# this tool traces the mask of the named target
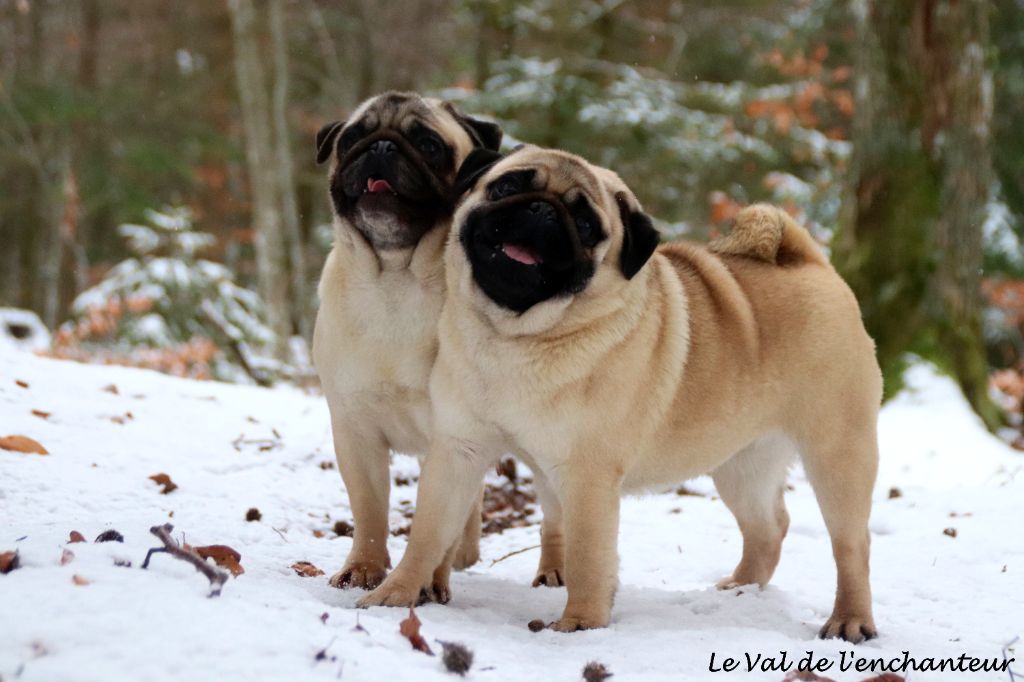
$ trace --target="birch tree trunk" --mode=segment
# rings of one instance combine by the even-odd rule
[[[999,414],[987,395],[988,374],[981,323],[982,226],[992,178],[990,139],[991,78],[985,58],[989,50],[988,3],[983,0],[853,0],[860,41],[856,74],[857,105],[849,189],[834,259],[860,300],[868,330],[876,341],[889,396],[898,391],[907,353],[915,353],[938,363],[956,378],[968,400],[991,429],[999,423]]]
[[[295,187],[295,176],[287,113],[289,86],[289,65],[283,0],[271,0],[269,18],[274,65],[273,112],[276,165],[284,232],[289,254],[293,304],[296,322],[300,333],[308,343],[311,339],[311,326],[312,310],[307,283],[305,248],[301,227]]]
[[[260,43],[252,0],[227,0],[231,15],[235,52],[235,68],[245,134],[246,155],[252,199],[258,286],[259,292],[267,307],[270,325],[278,339],[273,353],[280,360],[287,359],[287,344],[291,331],[288,291],[287,256],[279,200],[278,173],[267,94],[267,79],[261,58]]]

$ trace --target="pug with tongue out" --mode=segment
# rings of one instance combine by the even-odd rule
[[[473,149],[497,150],[503,133],[497,125],[463,115],[452,104],[411,93],[386,92],[361,104],[348,120],[325,125],[316,136],[318,164],[330,160],[329,195],[333,207],[335,244],[325,264],[319,288],[320,304],[313,341],[313,356],[330,409],[336,455],[354,518],[354,542],[343,567],[329,579],[332,586],[371,588],[381,583],[389,566],[389,451],[418,455],[426,452],[432,415],[426,387],[438,346],[436,328],[445,289],[442,255],[457,197],[455,181],[459,166]],[[434,599],[446,600],[449,567],[463,568],[477,561],[481,519],[479,505],[469,515],[461,541],[451,550],[433,578]]]

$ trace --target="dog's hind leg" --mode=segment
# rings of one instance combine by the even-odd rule
[[[729,589],[740,585],[755,584],[763,586],[769,582],[779,561],[782,543],[789,527],[789,518],[783,498],[788,467],[796,459],[796,446],[790,439],[779,433],[761,437],[737,453],[728,461],[712,472],[712,477],[720,496],[737,520],[743,539],[742,557],[732,574],[716,583],[719,589]]]
[[[453,566],[457,571],[470,567],[479,561],[480,555],[480,543],[482,527],[483,488],[467,519],[463,532],[453,559]]]
[[[869,581],[869,534],[868,525],[878,461],[878,451],[876,429],[877,415],[875,410],[859,418],[848,412],[842,423],[832,425],[828,432],[818,428],[815,437],[806,439],[801,444],[801,453],[807,475],[815,493],[830,535],[837,572],[837,588],[833,613],[819,633],[822,638],[838,637],[856,643],[877,635],[872,613],[871,591]]]
[[[534,479],[534,484],[543,513],[541,532],[541,553],[536,575],[532,583],[533,588],[540,586],[555,587],[564,586],[565,564],[565,540],[563,528],[562,507],[556,493],[551,489],[551,484],[542,472],[536,471]]]

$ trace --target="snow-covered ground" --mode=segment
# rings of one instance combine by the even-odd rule
[[[271,390],[175,379],[147,371],[75,364],[6,351],[0,353],[0,436],[19,434],[39,440],[50,452],[48,457],[0,450],[0,552],[18,550],[22,567],[0,578],[0,680],[450,680],[440,659],[415,651],[398,632],[403,610],[352,608],[360,592],[331,589],[326,578],[345,558],[351,541],[330,531],[334,521],[352,519],[337,470],[319,466],[333,459],[325,401],[290,389]],[[619,680],[784,679],[784,672],[745,672],[744,652],[797,660],[809,652],[836,665],[824,675],[845,681],[869,676],[838,670],[841,651],[867,658],[883,656],[1002,658],[1002,647],[1024,631],[1024,458],[985,433],[951,382],[920,366],[909,376],[910,389],[884,409],[881,423],[882,463],[873,516],[872,584],[879,638],[860,646],[814,639],[832,606],[835,573],[828,540],[810,489],[798,469],[787,497],[792,523],[778,571],[768,589],[717,592],[712,583],[731,570],[740,552],[740,534],[706,478],[688,485],[705,496],[655,495],[623,502],[620,585],[611,628],[568,635],[527,630],[530,619],[554,620],[563,604],[564,590],[529,587],[538,553],[534,548],[491,565],[509,552],[537,545],[537,527],[518,528],[484,538],[482,563],[453,577],[453,601],[416,609],[427,641],[461,641],[476,654],[468,680],[578,680],[587,661],[602,661]],[[188,564],[156,554],[148,571],[139,568],[148,548],[160,544],[147,529],[168,522],[193,545],[226,544],[240,551],[245,574],[229,580],[219,598],[207,599],[208,582]],[[734,673],[710,673],[711,655],[742,659]],[[304,559],[328,574],[306,579],[289,568]],[[179,487],[166,496],[148,476],[167,473]],[[393,487],[393,509],[415,495],[413,486]],[[124,542],[92,543],[94,537],[111,527],[124,535]],[[911,673],[907,679],[962,679],[961,673]],[[415,461],[398,456],[395,474],[415,474]],[[401,557],[406,538],[393,537],[390,546],[393,559]],[[80,531],[90,542],[65,545],[71,531]],[[1017,645],[1015,670],[1024,670],[1024,645]],[[970,679],[1010,679],[1007,673],[975,674]],[[245,521],[251,506],[262,512],[262,521]],[[61,565],[65,548],[75,557]]]

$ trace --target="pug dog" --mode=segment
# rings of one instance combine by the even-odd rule
[[[372,588],[380,583],[391,563],[387,549],[390,483],[389,450],[418,455],[427,451],[431,421],[427,382],[437,351],[437,324],[445,289],[442,253],[455,206],[454,182],[458,168],[473,149],[497,150],[503,133],[497,125],[466,116],[449,103],[411,93],[387,92],[363,102],[346,121],[335,121],[323,127],[316,136],[318,164],[331,160],[328,191],[334,214],[335,244],[325,263],[319,288],[320,305],[314,331],[313,357],[329,406],[337,460],[354,516],[354,541],[348,558],[329,583],[336,587]],[[459,569],[477,561],[481,522],[479,507],[463,509],[464,533],[457,553],[438,569],[436,585],[443,592],[451,562]]]
[[[883,385],[871,338],[865,333],[856,299],[808,234],[781,210],[760,204],[741,211],[730,236],[710,247],[683,241],[658,245],[660,236],[628,187],[614,173],[565,152],[526,147],[503,158],[474,152],[460,173],[470,190],[456,214],[445,255],[448,291],[439,326],[440,351],[429,383],[435,418],[431,448],[422,470],[410,543],[399,566],[360,606],[413,604],[462,524],[486,468],[504,451],[519,455],[555,493],[564,531],[567,604],[552,628],[564,632],[608,626],[617,580],[617,534],[621,494],[658,489],[709,472],[742,533],[743,549],[738,565],[718,586],[765,585],[774,573],[789,521],[783,497],[788,466],[799,456],[817,497],[831,540],[839,577],[834,608],[819,635],[857,642],[876,635],[869,583],[869,515],[878,459],[876,429]]]

